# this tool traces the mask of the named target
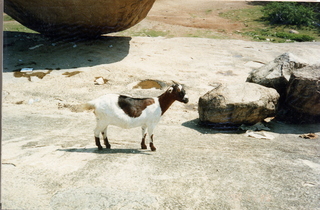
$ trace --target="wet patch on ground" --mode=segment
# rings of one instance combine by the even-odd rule
[[[133,89],[153,89],[151,88],[159,89],[163,89],[166,85],[165,83],[158,80],[154,80],[148,79],[149,80],[144,80],[138,83],[134,86],[133,85]]]

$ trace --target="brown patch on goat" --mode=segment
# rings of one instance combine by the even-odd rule
[[[154,99],[150,98],[133,98],[126,96],[120,95],[118,100],[118,104],[123,111],[129,116],[134,118],[139,117],[142,113],[143,110],[148,106],[155,103]]]

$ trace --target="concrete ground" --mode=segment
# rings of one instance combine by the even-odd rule
[[[316,42],[279,44],[226,39],[139,37],[104,37],[98,40],[69,42],[47,40],[38,35],[15,32],[5,32],[3,85],[2,176],[2,207],[6,209],[174,209],[319,209],[320,191],[320,139],[305,139],[298,136],[307,133],[320,134],[320,124],[292,125],[274,121],[268,124],[270,139],[247,137],[243,131],[222,131],[199,127],[197,107],[198,99],[218,83],[241,83],[245,81],[250,71],[267,63],[283,53],[290,52],[310,63],[319,62],[313,57],[320,54],[320,44]],[[165,114],[155,130],[155,140],[156,152],[140,149],[141,132],[139,128],[126,130],[111,126],[108,135],[112,149],[98,151],[94,143],[93,130],[95,126],[95,119],[92,112],[78,110],[77,106],[106,93],[122,93],[137,96],[157,96],[166,89],[133,89],[137,83],[147,79],[159,80],[168,85],[175,81],[183,84],[191,100],[187,105],[175,102]],[[102,76],[107,83],[95,86],[95,79]],[[154,10],[147,22],[162,17]],[[21,73],[21,68],[32,67],[33,72]]]

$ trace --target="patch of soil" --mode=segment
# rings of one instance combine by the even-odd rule
[[[180,0],[175,1],[163,0],[159,0],[161,1],[156,1],[153,7],[149,13],[146,19],[151,21],[155,21],[161,24],[165,23],[164,24],[188,27],[184,30],[188,31],[188,28],[193,28],[213,30],[217,32],[224,33],[233,36],[231,37],[239,38],[239,35],[232,33],[235,31],[240,30],[245,27],[242,22],[233,21],[220,17],[220,13],[232,10],[241,9],[252,7],[252,5],[250,5],[246,2],[238,1],[233,2],[217,1],[213,1],[203,0],[199,2],[192,1],[188,2]],[[169,28],[171,32],[175,30],[174,26]],[[181,28],[176,28],[176,30],[181,30]]]

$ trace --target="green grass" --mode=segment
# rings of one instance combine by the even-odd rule
[[[10,15],[4,14],[3,17],[3,30],[6,31],[24,32],[27,33],[39,33],[26,27],[22,25],[9,16]]]
[[[3,17],[3,21],[14,21],[14,19],[8,15],[6,14],[4,14]]]
[[[149,29],[143,29],[135,30],[131,28],[124,31],[118,32],[116,32],[117,35],[124,36],[139,36],[146,37],[144,36],[151,37],[170,37],[170,31],[164,31]]]
[[[204,29],[200,30],[201,29],[197,30],[191,32],[184,35],[186,37],[203,38],[220,39],[224,39],[227,37],[222,34],[217,33],[210,30],[202,30]]]
[[[3,30],[6,31],[25,32],[23,33],[39,33],[37,32],[32,30],[16,22],[4,22],[3,26]]]
[[[267,21],[263,20],[263,14],[262,10],[263,6],[252,6],[251,8],[239,10],[234,10],[219,14],[222,17],[227,18],[234,21],[238,21],[243,23],[244,27],[240,32],[234,32],[240,34],[253,40],[258,41],[285,42],[291,42],[296,41],[300,42],[305,41],[314,41],[312,40],[320,41],[319,30],[309,27],[304,27],[297,29],[297,26],[283,25],[270,25]],[[299,30],[299,34],[293,34],[288,32],[292,29]]]
[[[171,31],[161,31],[149,29],[142,29],[141,31],[135,32],[135,35],[133,36],[141,36],[156,37],[163,37],[167,36],[170,32]]]

